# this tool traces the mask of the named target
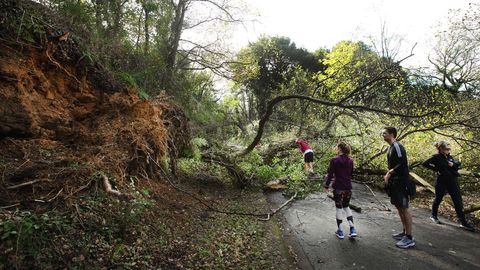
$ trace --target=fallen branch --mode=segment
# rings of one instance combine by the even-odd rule
[[[470,206],[466,208],[465,208],[463,212],[466,214],[471,213],[477,211],[479,211],[480,209],[480,204],[475,204]]]
[[[425,180],[416,174],[412,172],[410,172],[410,175],[414,181],[415,182],[420,185],[426,188],[430,191],[435,194],[435,188],[431,185]]]
[[[53,197],[52,198],[47,200],[47,202],[51,202],[57,198],[63,190],[63,188],[61,188],[57,194]]]
[[[225,154],[219,153],[203,153],[201,159],[206,162],[213,163],[217,164],[225,168],[235,181],[235,183],[238,187],[243,188],[247,187],[250,183],[252,179],[253,175],[251,177],[247,177],[242,169],[238,167],[238,165]]]
[[[5,206],[1,206],[0,209],[6,209],[18,206],[21,204],[19,203],[14,203],[16,204]]]
[[[71,193],[66,196],[65,199],[66,199],[79,192],[88,187],[93,180],[94,179],[90,180],[86,185],[80,187]]]
[[[371,181],[365,181],[351,180],[351,182],[361,184],[371,184],[377,182],[373,180]]]
[[[7,186],[6,189],[15,189],[26,186],[35,184],[35,183],[39,182],[46,181],[50,182],[51,180],[50,179],[42,178],[41,179],[37,179],[30,181],[15,185],[11,186]]]
[[[364,182],[364,186],[366,186],[370,191],[376,200],[384,207],[386,211],[390,211],[392,210],[377,198],[377,197],[371,188],[365,183]]]
[[[284,203],[278,208],[272,212],[268,214],[267,213],[267,218],[265,219],[259,218],[259,220],[266,221],[270,220],[271,216],[272,216],[280,210],[287,205],[293,200],[296,198],[297,194],[297,192],[295,192],[295,194],[288,200]]]

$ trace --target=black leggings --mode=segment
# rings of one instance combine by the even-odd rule
[[[455,210],[458,218],[460,222],[465,222],[465,217],[463,211],[463,203],[459,186],[457,178],[444,179],[439,177],[436,182],[435,187],[435,198],[432,207],[432,216],[437,217],[438,213],[438,209],[441,202],[447,190],[450,195],[454,204]]]

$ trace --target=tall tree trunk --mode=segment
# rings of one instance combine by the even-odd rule
[[[179,0],[178,3],[174,6],[175,10],[175,14],[172,22],[170,28],[170,36],[168,42],[168,46],[166,58],[166,81],[167,85],[171,85],[175,71],[176,56],[177,54],[180,38],[182,33],[184,20],[188,5],[190,0]]]
[[[139,48],[139,47],[141,35],[142,29],[141,31],[142,15],[139,15],[138,20],[137,36],[135,46],[135,48],[138,52]]]
[[[149,38],[150,40],[149,31],[149,27],[150,11],[149,11],[147,6],[143,5],[144,12],[145,16],[144,31],[145,39],[144,50],[144,54],[147,54],[149,50]]]
[[[114,40],[118,38],[121,27],[121,21],[123,17],[123,3],[120,1],[115,1],[114,4],[113,24],[113,28],[112,31],[111,36]]]

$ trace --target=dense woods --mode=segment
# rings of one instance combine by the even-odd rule
[[[460,182],[466,208],[470,207],[469,221],[479,225],[480,123],[480,51],[479,5],[472,4],[451,14],[436,31],[435,45],[429,55],[430,68],[405,67],[404,62],[415,54],[415,47],[409,48],[410,54],[400,55],[394,38],[383,33],[379,42],[340,39],[335,46],[312,51],[299,47],[288,37],[265,35],[236,52],[228,41],[235,28],[254,17],[244,2],[233,0],[50,0],[26,1],[2,0],[0,4],[0,146],[1,196],[0,201],[1,269],[21,269],[92,268],[150,269],[158,266],[167,269],[217,269],[249,265],[240,258],[246,256],[266,269],[276,264],[266,239],[271,238],[276,225],[266,225],[251,218],[271,212],[256,192],[269,181],[278,180],[285,184],[285,196],[302,198],[321,189],[321,181],[311,181],[304,171],[294,138],[303,138],[311,142],[316,154],[315,173],[322,179],[338,140],[350,143],[355,163],[355,178],[382,185],[387,147],[380,134],[383,126],[396,126],[399,131],[398,139],[407,147],[410,171],[432,184],[436,176],[419,165],[436,151],[433,142],[444,140],[451,142],[454,157],[462,161]],[[425,191],[416,198],[416,204],[430,207],[432,194]],[[444,204],[441,212],[452,217],[453,210]],[[238,238],[227,238],[224,231],[236,231]],[[284,261],[282,267],[288,270],[290,262]],[[221,248],[215,239],[225,239]],[[222,249],[230,255],[218,255]]]

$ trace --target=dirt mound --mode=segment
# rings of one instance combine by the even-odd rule
[[[58,199],[71,197],[104,175],[120,190],[128,185],[143,178],[160,178],[168,169],[167,159],[174,170],[178,150],[188,143],[187,119],[181,110],[170,102],[167,97],[161,97],[153,101],[146,101],[139,98],[134,89],[130,89],[118,83],[110,73],[100,65],[86,59],[87,53],[80,50],[79,39],[71,32],[44,15],[48,14],[41,5],[26,1],[2,1],[0,7],[2,18],[0,25],[0,167],[1,174],[0,205],[7,206],[30,202],[52,202]],[[30,18],[28,22],[24,21],[25,14]]]

